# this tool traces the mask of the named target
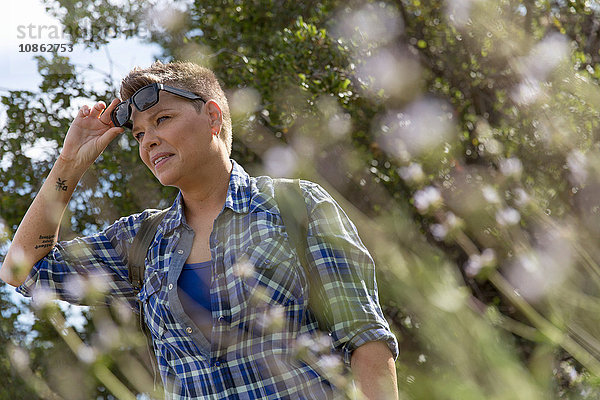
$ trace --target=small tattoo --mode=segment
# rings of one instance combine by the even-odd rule
[[[67,191],[68,187],[66,184],[67,180],[63,180],[60,178],[58,178],[55,188],[58,191]]]
[[[39,239],[42,241],[34,247],[35,249],[52,247],[54,243],[54,239],[56,235],[52,234],[53,235],[39,235]]]

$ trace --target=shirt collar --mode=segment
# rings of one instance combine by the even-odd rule
[[[231,159],[233,167],[230,176],[229,185],[224,207],[232,210],[237,213],[248,213],[250,204],[252,197],[251,179],[248,173],[235,160]],[[169,210],[165,215],[163,222],[161,224],[163,232],[169,232],[182,224],[185,220],[183,210],[183,201],[181,192],[180,192]]]
[[[252,196],[252,191],[251,178],[245,170],[235,160],[231,159],[233,167],[231,172],[227,196],[224,207],[232,209],[235,213],[247,213],[249,210],[249,206]]]

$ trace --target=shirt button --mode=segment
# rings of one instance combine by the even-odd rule
[[[271,262],[272,261],[268,259],[267,258],[264,262],[265,265],[269,265]]]
[[[185,252],[181,249],[176,252],[181,255]]]
[[[172,283],[168,285],[168,289],[171,290],[173,289],[173,284]]]
[[[187,333],[190,334],[191,334],[193,330],[192,329],[191,327],[187,327],[186,330]]]
[[[225,317],[221,315],[221,316],[218,317],[218,321],[221,323],[223,323],[225,321]]]

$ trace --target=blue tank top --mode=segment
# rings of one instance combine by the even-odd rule
[[[183,307],[186,313],[193,318],[199,314],[205,314],[207,311],[210,319],[211,304],[210,297],[210,293],[212,266],[212,260],[204,262],[189,264],[184,264],[182,271],[178,280],[178,294]]]

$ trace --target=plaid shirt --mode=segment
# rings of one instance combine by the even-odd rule
[[[211,293],[212,328],[202,330],[184,311],[177,292],[177,281],[192,246],[194,233],[185,221],[180,194],[161,223],[147,254],[145,282],[139,296],[151,335],[167,399],[205,398],[210,399],[323,399],[341,396],[341,391],[333,386],[343,381],[328,378],[336,366],[349,365],[352,350],[370,341],[386,341],[395,358],[398,353],[397,341],[391,332],[379,306],[373,261],[352,223],[330,195],[315,183],[300,181],[309,215],[307,258],[314,273],[319,273],[332,314],[329,343],[332,351],[324,356],[315,353],[315,343],[322,343],[314,315],[308,307],[308,279],[287,236],[273,193],[273,180],[268,177],[250,177],[234,160],[225,206],[214,223],[210,244],[213,262]],[[130,245],[144,218],[156,210],[147,210],[142,213],[123,218],[96,235],[59,243],[47,256],[36,264],[26,281],[17,291],[29,297],[38,288],[50,289],[63,299],[77,304],[80,294],[72,285],[82,274],[106,277],[111,296],[124,297],[135,305],[132,288],[127,278],[127,256]]]

